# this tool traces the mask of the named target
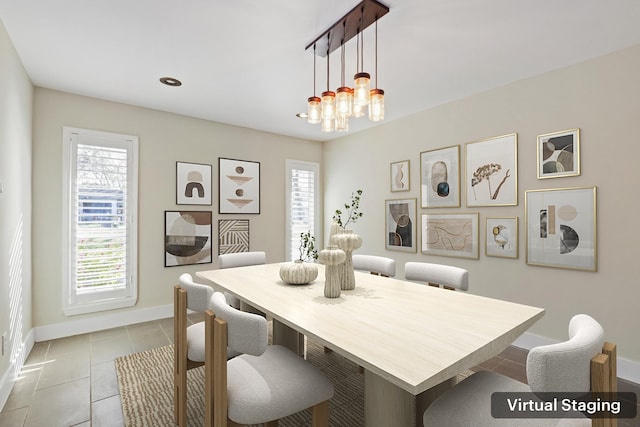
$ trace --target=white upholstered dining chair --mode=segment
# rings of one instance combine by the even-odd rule
[[[181,427],[186,427],[187,423],[186,413],[187,391],[187,370],[203,365],[205,361],[205,325],[203,320],[188,327],[187,310],[204,314],[209,307],[210,301],[214,291],[210,286],[195,283],[191,275],[186,273],[179,276],[179,284],[174,287],[174,421]],[[229,350],[229,357],[239,354]]]
[[[407,262],[405,265],[405,280],[423,282],[435,286],[441,285],[447,289],[457,289],[467,291],[469,284],[468,271],[461,268],[447,265],[430,263],[416,262]]]
[[[227,304],[223,293],[215,292],[212,299],[212,309],[205,313],[206,333],[205,404],[205,427],[221,427],[263,423],[267,427],[276,427],[278,419],[312,407],[313,427],[327,427],[329,415],[328,401],[333,397],[333,385],[321,371],[285,347],[268,344],[267,320],[261,316],[241,311]],[[227,346],[243,354],[227,361],[226,353]]]
[[[373,274],[388,277],[395,277],[396,264],[394,259],[386,257],[362,254],[353,254],[352,256],[353,266],[355,270],[363,271],[367,271]]]
[[[253,251],[251,252],[243,252],[218,255],[218,268],[221,269],[231,268],[254,265],[266,264],[266,253],[263,251]],[[231,306],[242,309],[242,310],[259,314],[259,311],[247,304],[241,301],[236,297],[228,293],[225,293],[225,297]]]
[[[570,320],[568,331],[569,339],[560,343],[536,347],[529,351],[526,366],[528,384],[488,371],[480,371],[471,375],[436,399],[423,414],[424,427],[466,427],[470,426],[479,427],[507,426],[511,427],[592,426],[592,421],[585,417],[579,418],[543,419],[493,418],[491,411],[491,395],[495,392],[569,392],[584,393],[589,391],[604,392],[616,392],[616,349],[614,344],[604,342],[604,331],[600,324],[590,316],[581,313]],[[593,418],[593,426],[608,426],[609,420]]]

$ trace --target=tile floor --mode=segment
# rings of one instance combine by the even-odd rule
[[[0,427],[68,427],[72,426],[115,427],[124,425],[114,362],[117,357],[170,344],[173,340],[173,318],[160,320],[44,342],[36,343],[27,360],[21,374],[0,415]]]
[[[114,361],[120,356],[170,344],[173,340],[173,318],[159,320],[44,342],[37,343],[28,357],[21,374],[0,414],[0,427],[67,427],[74,426],[113,427],[124,426]],[[522,381],[526,381],[525,367],[526,351],[511,346],[499,356],[490,360],[475,368],[495,371]],[[640,386],[624,381],[619,381],[619,390],[636,392],[640,397]],[[640,427],[640,416],[633,420],[619,420],[618,427]]]

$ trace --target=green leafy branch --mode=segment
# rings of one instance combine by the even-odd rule
[[[360,199],[363,192],[360,188],[351,194],[351,199],[350,203],[345,203],[344,205],[346,220],[343,224],[342,218],[343,212],[339,209],[336,210],[333,219],[341,228],[346,228],[349,223],[354,223],[363,216],[363,212],[359,212]]]
[[[299,261],[310,261],[318,259],[318,254],[315,245],[315,237],[311,235],[310,231],[304,233],[300,233],[300,237],[299,254],[300,252]]]

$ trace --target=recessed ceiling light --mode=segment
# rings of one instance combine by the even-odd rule
[[[305,118],[305,120],[308,116],[308,114],[304,112],[300,112],[302,113],[298,113],[297,112],[296,117],[301,118]]]
[[[170,86],[177,87],[182,85],[181,81],[175,78],[171,77],[163,77],[159,79],[160,82],[168,86]]]

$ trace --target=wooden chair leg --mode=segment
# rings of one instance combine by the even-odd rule
[[[608,393],[617,391],[617,353],[615,344],[606,342],[603,347],[602,353],[596,355],[591,361],[591,391],[597,393]],[[617,418],[594,418],[592,421],[592,427],[617,427]]]
[[[312,427],[329,427],[329,404],[327,400],[316,405],[312,409]]]
[[[174,288],[174,421],[180,427],[187,427],[187,415],[186,411],[187,393],[186,389],[187,385],[186,375],[187,367],[186,319],[187,303],[187,296],[186,291],[176,285]]]

